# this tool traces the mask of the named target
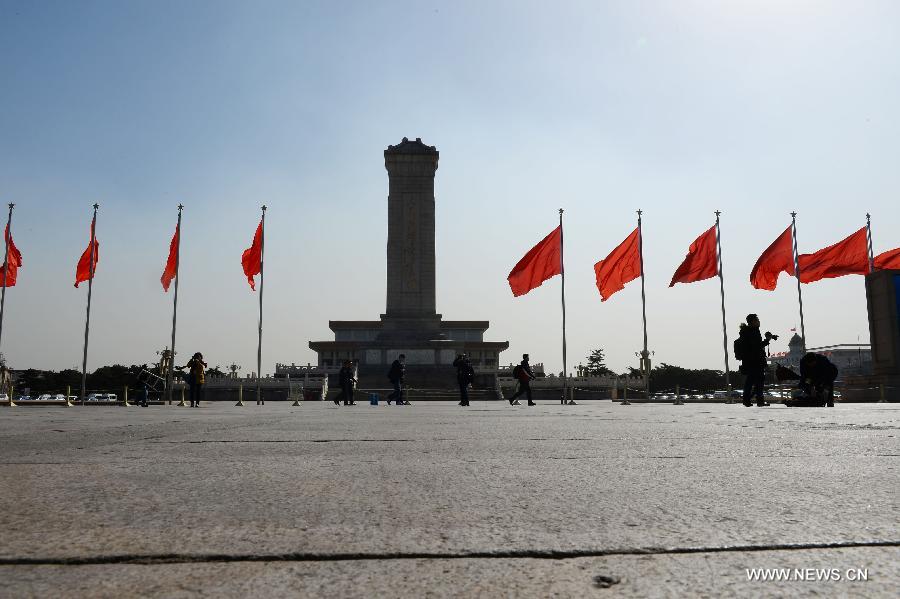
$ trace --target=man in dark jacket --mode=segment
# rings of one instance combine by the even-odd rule
[[[519,366],[516,368],[514,373],[518,381],[519,389],[514,395],[509,398],[510,405],[514,405],[518,404],[517,398],[525,393],[528,401],[527,405],[532,406],[537,405],[532,400],[532,393],[530,383],[535,377],[530,367],[528,354],[523,354],[523,359]]]
[[[760,320],[756,314],[749,314],[746,318],[746,324],[741,324],[738,342],[740,349],[740,359],[742,363],[739,371],[746,377],[743,392],[743,404],[749,408],[752,404],[752,399],[755,395],[757,406],[766,406],[770,404],[764,400],[764,384],[767,365],[765,349],[773,337],[769,332],[765,332],[765,341],[760,333]]]
[[[461,400],[459,406],[469,406],[468,387],[473,382],[475,372],[466,354],[463,353],[457,356],[453,363],[457,370],[457,381],[459,385]]]
[[[386,399],[389,406],[392,401],[396,401],[396,405],[410,405],[409,402],[403,399],[403,385],[405,381],[405,354],[400,354],[398,358],[392,364],[388,373],[388,377],[393,386],[394,390]]]
[[[354,384],[357,382],[354,376],[354,371],[352,361],[348,360],[344,362],[339,374],[339,383],[341,390],[341,396],[343,400],[343,405],[355,405],[353,396],[354,390]],[[335,398],[335,404],[340,403]]]

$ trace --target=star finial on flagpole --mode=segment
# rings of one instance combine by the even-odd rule
[[[797,212],[795,211],[793,211],[789,214],[791,214],[792,218],[795,218],[797,214]]]
[[[96,211],[99,207],[99,204],[97,203],[96,202],[93,206],[93,207]]]
[[[179,211],[182,211],[183,207],[182,203],[181,205],[180,203],[178,206]]]
[[[262,211],[265,212],[267,208],[267,206],[265,205],[262,206]]]
[[[9,203],[8,206],[11,210],[14,206],[16,205],[13,203]]]

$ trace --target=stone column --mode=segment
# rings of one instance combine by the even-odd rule
[[[414,143],[404,137],[400,144],[388,147],[384,152],[385,166],[389,175],[386,319],[434,319],[436,315],[435,288],[435,213],[434,178],[438,163],[439,154],[435,147],[425,145],[418,137]]]

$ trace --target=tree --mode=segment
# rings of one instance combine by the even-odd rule
[[[599,348],[592,351],[590,355],[586,358],[587,364],[584,371],[590,376],[616,376],[604,363],[605,358],[603,348]]]

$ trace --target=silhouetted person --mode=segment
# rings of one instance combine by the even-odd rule
[[[766,406],[770,404],[764,400],[764,389],[765,375],[767,366],[765,349],[774,336],[767,331],[764,340],[760,332],[760,320],[756,314],[748,314],[746,318],[746,324],[742,323],[736,346],[739,350],[736,356],[742,362],[740,373],[746,376],[743,393],[743,404],[749,408],[752,404],[752,398],[756,397],[756,406]]]
[[[411,404],[403,399],[403,386],[405,382],[405,354],[400,354],[398,358],[392,364],[388,373],[388,377],[393,386],[393,392],[387,396],[387,404],[390,405],[392,401],[396,401],[396,405],[409,405]]]
[[[339,383],[341,390],[341,396],[343,399],[343,405],[355,405],[354,398],[354,385],[357,381],[354,375],[354,371],[352,361],[346,359],[339,373]],[[335,404],[339,403],[337,398]]]
[[[838,369],[825,355],[811,352],[804,355],[800,363],[800,387],[808,397],[815,400],[815,406],[825,404],[829,407],[833,407],[833,384],[838,374]]]
[[[190,407],[200,407],[200,402],[203,394],[205,383],[205,371],[207,364],[203,361],[203,357],[200,352],[196,352],[185,366],[180,369],[190,369],[186,379],[189,386],[189,391]]]
[[[453,365],[457,370],[457,381],[459,385],[460,393],[460,406],[469,406],[468,386],[473,383],[475,372],[466,354],[459,354],[454,361]]]
[[[535,377],[529,363],[529,354],[523,354],[523,360],[513,371],[514,378],[518,380],[519,387],[517,392],[509,398],[510,405],[518,405],[517,398],[525,393],[528,401],[527,405],[532,406],[536,405],[532,400],[532,393],[530,383]]]

